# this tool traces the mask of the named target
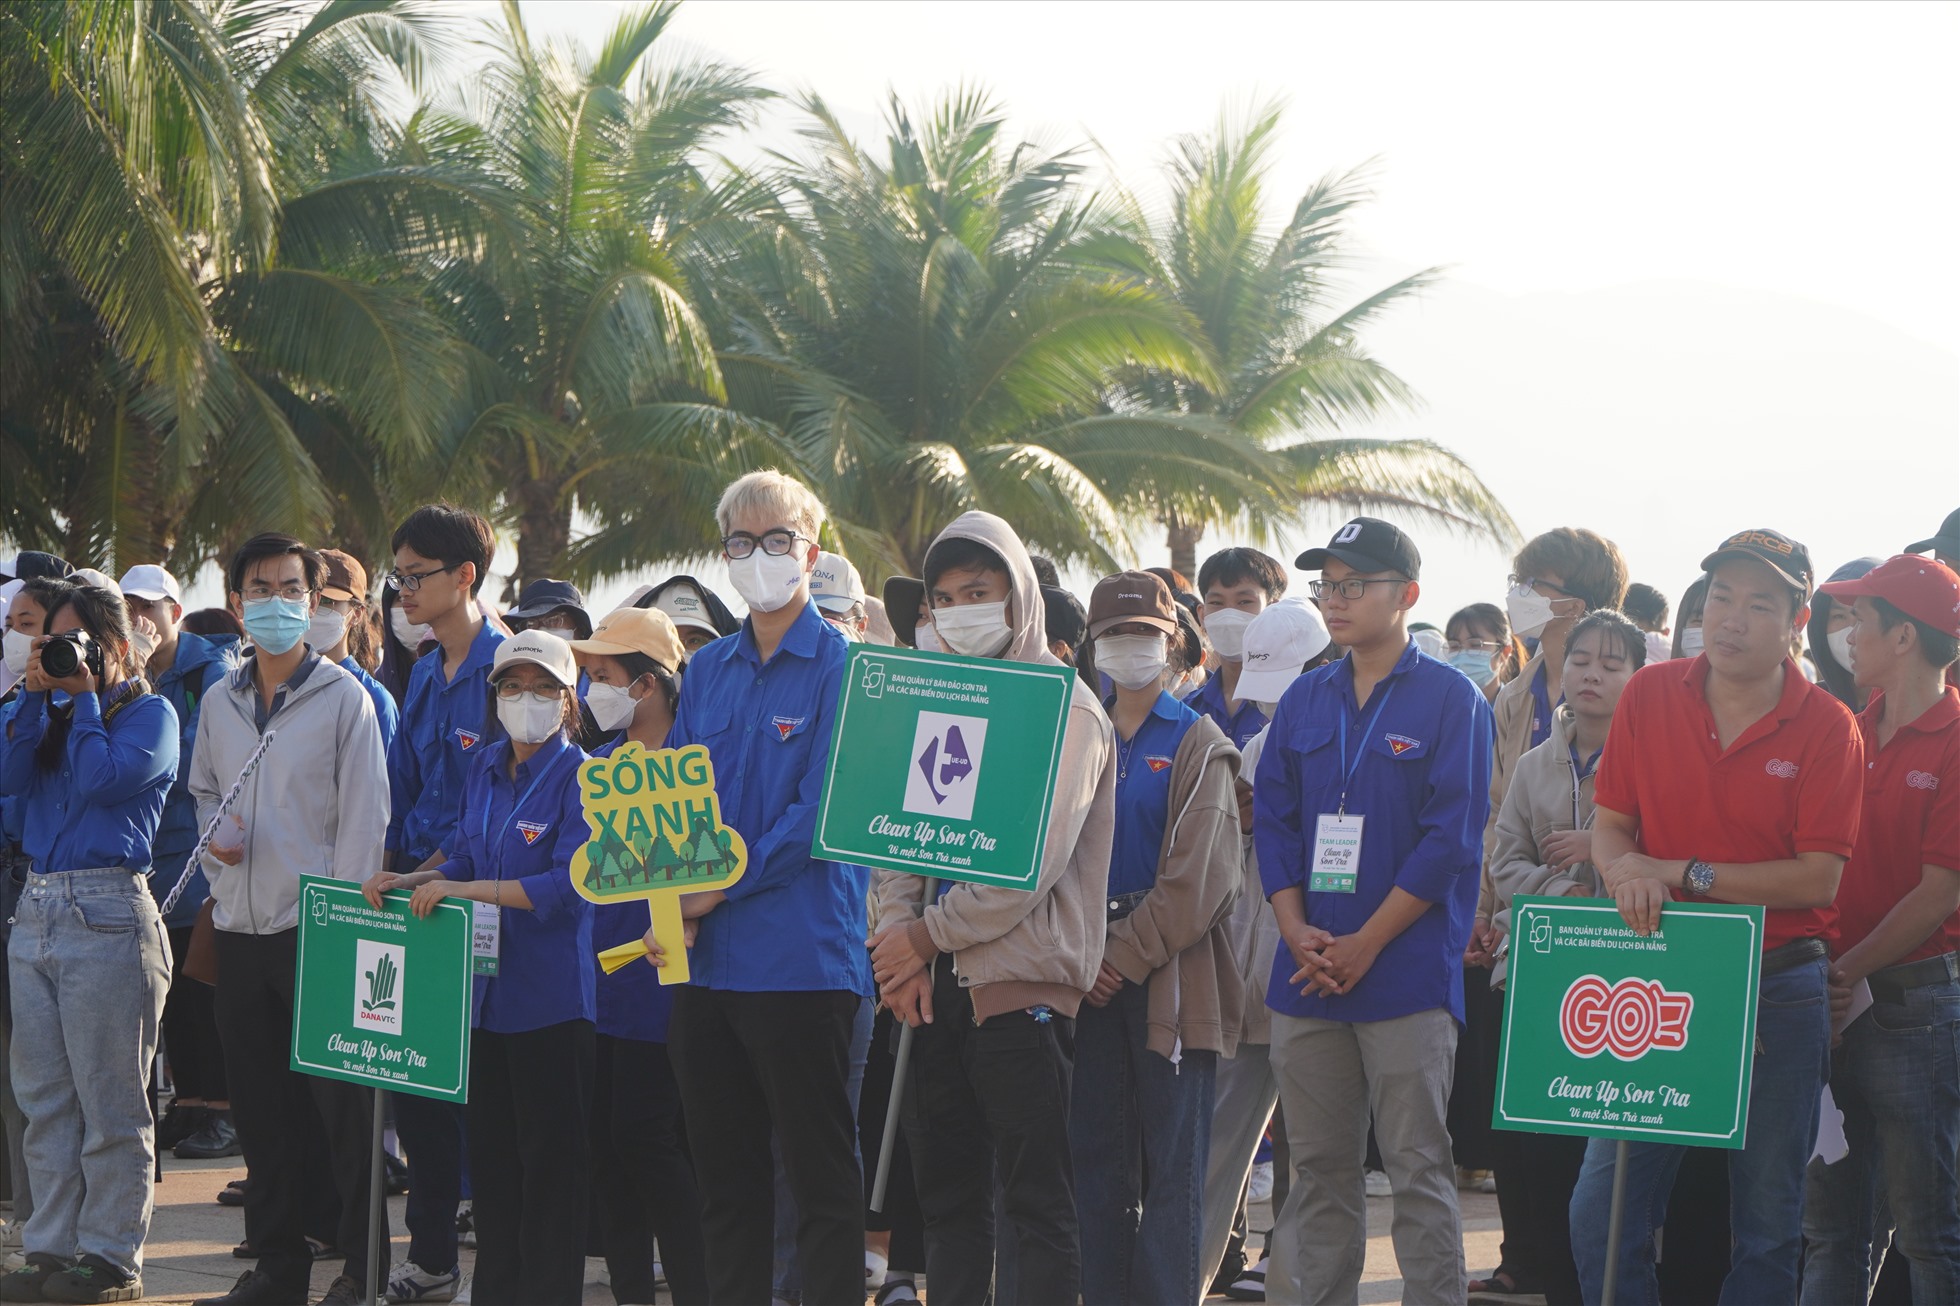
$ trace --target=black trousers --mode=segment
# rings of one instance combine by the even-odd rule
[[[702,1196],[702,1222],[707,1248],[710,1300],[717,1306],[758,1306],[772,1298],[774,1210],[771,1132],[779,1140],[786,1180],[798,1210],[797,1251],[805,1306],[860,1306],[864,1299],[862,1247],[862,1174],[856,1150],[856,1124],[847,1089],[850,1040],[861,997],[847,991],[737,992],[684,986],[675,994],[669,1044]]]
[[[674,1306],[705,1306],[710,1299],[699,1193],[693,1167],[683,1142],[680,1099],[666,1044],[604,1035],[597,1035],[591,1146],[594,1210],[616,1302],[651,1303],[656,1299],[652,1267],[656,1237]]]
[[[219,981],[215,990],[215,1015],[224,1050],[233,1118],[251,1177],[245,1204],[246,1235],[259,1251],[258,1267],[285,1288],[304,1293],[311,1277],[312,1259],[305,1242],[309,1194],[324,1184],[333,1188],[338,1201],[337,1244],[344,1256],[344,1272],[359,1279],[365,1274],[369,1193],[369,1147],[373,1105],[371,1090],[290,1070],[297,930],[264,936],[218,931]],[[326,1137],[327,1174],[309,1162],[308,1140],[315,1112]]]
[[[884,1212],[871,1212],[868,1205],[876,1175],[895,1070],[895,1049],[900,1028],[888,1009],[877,1011],[860,1097],[858,1127],[861,1154],[863,1158],[867,1230],[890,1232],[889,1269],[896,1271],[922,1272],[925,1265],[924,1230],[908,1147],[902,1130],[895,1136]]]
[[[478,1306],[577,1306],[583,1295],[586,1221],[590,1179],[588,1152],[596,1035],[592,1022],[580,1019],[519,1033],[499,1033],[478,1029],[472,1035],[469,1099],[466,1112],[474,1219],[478,1238],[473,1297]]]
[[[176,1097],[183,1099],[225,1102],[228,1098],[224,1053],[216,1025],[214,988],[182,974],[194,926],[173,926],[167,930],[174,960],[172,977],[161,1019],[160,1027]]]
[[[1080,1246],[1068,1128],[1073,1056],[1073,1019],[1013,1011],[975,1025],[969,996],[942,957],[934,987],[934,1022],[916,1030],[902,1114],[926,1234],[927,1276],[934,1306],[982,1306],[995,1300],[995,1175],[1015,1248],[1013,1275],[1003,1274],[997,1297],[1004,1303],[1074,1303],[1080,1287]]]
[[[1501,1267],[1523,1280],[1522,1289],[1544,1293],[1548,1306],[1580,1306],[1580,1288],[1571,1246],[1569,1207],[1588,1142],[1586,1138],[1491,1128],[1488,1155],[1495,1177],[1502,1230]],[[1500,1059],[1505,991],[1497,990],[1484,1020],[1470,1024],[1480,1043],[1477,1067],[1481,1078],[1494,1089]],[[1466,1002],[1477,1002],[1477,996],[1466,993]],[[1478,968],[1472,974],[1488,976],[1488,972]]]

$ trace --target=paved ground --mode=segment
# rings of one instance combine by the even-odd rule
[[[159,1186],[151,1238],[146,1255],[145,1282],[150,1302],[183,1303],[225,1291],[250,1264],[231,1257],[231,1249],[243,1235],[242,1212],[215,1204],[215,1194],[244,1170],[235,1162],[189,1162],[166,1158],[164,1182]],[[1368,1303],[1398,1302],[1402,1296],[1390,1236],[1391,1202],[1378,1199],[1368,1201],[1370,1236],[1361,1302]],[[1494,1196],[1462,1193],[1469,1272],[1476,1275],[1494,1267],[1499,1228]],[[390,1198],[391,1224],[397,1239],[391,1258],[406,1254],[402,1198]],[[586,1306],[613,1306],[610,1290],[596,1283],[599,1261],[590,1261],[593,1278],[584,1294]],[[323,1293],[334,1272],[323,1263],[314,1280],[315,1295]],[[1270,1217],[1255,1211],[1254,1228],[1265,1228]],[[464,1251],[466,1270],[471,1253]]]

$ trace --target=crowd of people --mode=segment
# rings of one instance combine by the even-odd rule
[[[474,982],[468,1104],[390,1094],[409,1245],[387,1276],[387,1299],[529,1306],[580,1301],[588,1255],[603,1256],[615,1301],[698,1303],[1194,1303],[1216,1288],[1239,1300],[1351,1304],[1361,1293],[1369,1195],[1387,1196],[1406,1301],[1535,1296],[1550,1302],[1858,1302],[1898,1274],[1891,1300],[1960,1301],[1960,691],[1960,513],[1894,556],[1851,562],[1820,583],[1806,547],[1773,528],[1712,538],[1701,572],[1673,604],[1597,532],[1560,527],[1523,545],[1501,597],[1418,623],[1423,555],[1408,530],[1359,516],[1287,567],[1251,547],[1213,553],[1193,582],[1166,568],[1115,573],[1078,598],[999,516],[966,512],[874,597],[849,559],[819,548],[825,510],[800,481],[759,471],[722,494],[718,546],[745,617],[695,576],[669,576],[600,615],[569,582],[534,579],[502,613],[484,597],[496,541],[484,517],[447,504],[417,508],[395,530],[379,587],[360,557],[277,533],[245,540],[224,565],[225,607],[186,614],[179,580],[148,562],[113,578],[34,551],[5,563],[0,782],[7,997],[0,1004],[11,1260],[0,1302],[139,1299],[159,1156],[243,1157],[244,1274],[205,1306],[307,1306],[314,1261],[340,1262],[323,1303],[358,1303],[368,1250],[370,1090],[290,1069],[300,876],[335,876],[425,916],[443,899],[471,902],[494,940]],[[1513,899],[1521,893],[1607,899],[1640,935],[1677,899],[1766,908],[1747,1145],[1728,1153],[1632,1143],[1617,1263],[1607,1263],[1612,1142],[1490,1128]],[[811,842],[851,642],[1074,668],[1037,881],[1030,890],[944,881],[816,859]],[[570,881],[586,837],[576,769],[626,744],[709,749],[723,817],[749,849],[741,879],[682,899],[691,982],[661,985],[668,954],[637,903],[593,906]],[[1504,1222],[1501,1265],[1469,1277],[1458,1191],[1493,1186]],[[1834,1165],[1811,1157],[1827,1081],[1850,1148]],[[867,1206],[891,1096],[902,1097],[884,1209]],[[1254,1257],[1246,1220],[1269,1163],[1272,1230]],[[605,974],[596,953],[640,938],[647,960]],[[904,1082],[893,1082],[900,1027],[911,1030]]]

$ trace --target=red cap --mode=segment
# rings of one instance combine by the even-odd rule
[[[1933,559],[1912,555],[1896,555],[1858,579],[1824,584],[1817,591],[1841,602],[1863,597],[1883,599],[1908,616],[1944,633],[1960,638],[1960,575]]]

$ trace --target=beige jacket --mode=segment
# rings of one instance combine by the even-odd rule
[[[1107,913],[1104,905],[1114,829],[1115,756],[1111,724],[1092,692],[1075,678],[1036,889],[1024,890],[959,883],[930,906],[923,901],[923,876],[880,870],[876,877],[880,926],[909,915],[908,940],[927,961],[949,951],[961,985],[970,990],[976,1021],[1010,1010],[1044,1005],[1073,1018],[1100,971]],[[971,511],[954,520],[937,538],[968,538],[986,545],[1008,562],[1012,592],[1008,617],[1014,633],[1002,658],[1060,666],[1046,646],[1044,607],[1027,550],[1007,522],[991,514]]]
[[[1492,872],[1498,818],[1520,760],[1530,748],[1535,703],[1530,684],[1544,664],[1542,649],[1525,663],[1519,675],[1502,686],[1493,702],[1494,722],[1494,751],[1490,793],[1490,815],[1485,838],[1485,857],[1476,916],[1479,921],[1490,921],[1495,909]]]
[[[1544,743],[1528,750],[1518,761],[1496,825],[1496,849],[1487,862],[1494,891],[1494,921],[1509,930],[1512,899],[1518,895],[1562,896],[1575,887],[1594,897],[1606,897],[1601,877],[1592,862],[1578,863],[1561,872],[1545,864],[1540,850],[1545,839],[1556,832],[1590,828],[1594,815],[1593,776],[1578,779],[1571,759],[1573,714],[1564,704],[1555,710],[1551,737]],[[1502,957],[1492,968],[1492,986],[1502,985],[1507,969]]]
[[[1276,917],[1264,892],[1251,830],[1244,830],[1241,847],[1243,869],[1242,888],[1227,925],[1233,951],[1238,960],[1241,991],[1240,1044],[1266,1045],[1271,1043],[1271,1012],[1265,1001],[1280,941]],[[1267,730],[1263,729],[1245,746],[1240,772],[1242,778],[1254,776],[1267,739]]]
[[[1129,982],[1148,985],[1146,1049],[1176,1061],[1184,1050],[1207,1050],[1233,1057],[1240,1037],[1242,987],[1238,959],[1231,945],[1230,918],[1242,886],[1241,832],[1235,787],[1241,757],[1211,718],[1202,715],[1185,733],[1173,760],[1169,788],[1169,818],[1153,886],[1129,916],[1108,925],[1103,958]]]

